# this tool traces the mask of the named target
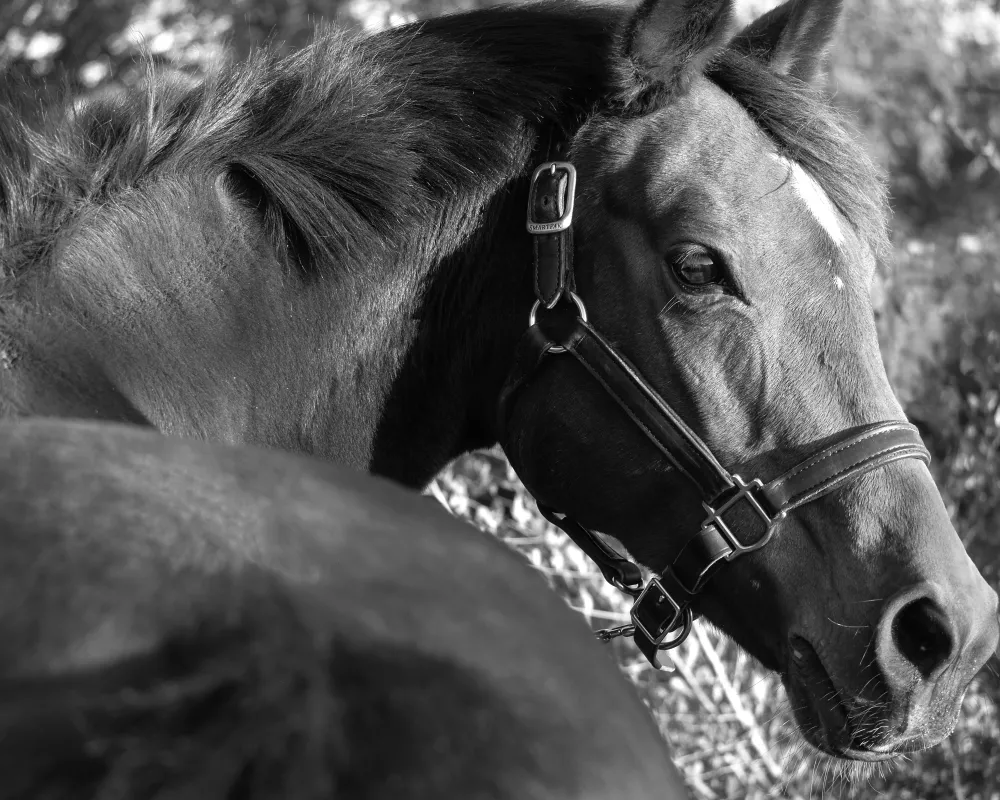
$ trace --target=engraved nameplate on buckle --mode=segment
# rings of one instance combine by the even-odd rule
[[[576,171],[573,165],[567,162],[546,162],[537,167],[532,175],[530,197],[534,199],[537,180],[544,172],[549,171],[553,173],[560,171],[565,172],[567,176],[567,182],[564,211],[558,219],[553,221],[539,222],[532,220],[532,209],[533,203],[529,201],[526,227],[528,232],[532,234],[547,234],[560,232],[568,229],[572,224],[575,203]]]

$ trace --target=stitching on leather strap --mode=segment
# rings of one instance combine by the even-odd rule
[[[824,461],[863,443],[875,437],[891,431],[900,430],[912,430],[907,423],[899,423],[897,427],[887,427],[872,431],[858,438],[843,444],[811,459],[805,463],[800,465],[787,474],[777,479],[771,485],[775,487],[785,484],[797,475],[818,465]]]
[[[555,273],[557,282],[556,291],[564,291],[569,287],[566,287],[565,268],[566,263],[565,258],[565,248],[566,242],[564,233],[556,234],[555,261]]]
[[[572,345],[570,349],[585,368],[618,403],[636,426],[646,434],[648,438],[657,444],[662,453],[666,456],[672,467],[676,469],[693,481],[695,480],[680,466],[669,452],[670,448],[659,436],[637,417],[627,402],[622,397],[620,393],[603,378]]]
[[[650,397],[648,388],[635,372],[633,368],[619,356],[610,346],[606,347],[604,342],[588,324],[582,323],[581,325],[602,350],[606,351],[613,362],[620,367],[622,371],[633,385],[648,402],[655,406],[663,405],[670,410],[668,405],[659,403]],[[701,450],[687,441],[687,436],[682,427],[678,429],[689,446],[685,448],[687,452],[695,454],[696,459],[701,467],[712,472],[715,476],[720,477],[725,476],[728,480],[728,473],[720,472],[721,467],[717,467]],[[664,417],[677,427],[669,412],[662,408],[658,408]],[[689,475],[690,479],[700,486],[702,481]],[[586,362],[581,355],[581,361]]]
[[[544,295],[541,289],[540,280],[542,270],[538,269],[538,264],[540,263],[539,240],[537,236],[533,238],[533,250],[536,267],[534,271],[533,281],[536,297],[547,305],[548,300]]]
[[[885,461],[878,466],[886,465],[895,461],[921,454],[921,450],[911,443],[903,443],[892,449],[884,450],[853,463],[842,470],[832,475],[821,483],[811,487],[790,498],[787,504],[787,508],[792,508],[806,498],[814,494],[821,496],[833,484],[839,479],[861,467],[876,461]]]

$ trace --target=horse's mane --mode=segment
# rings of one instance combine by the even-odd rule
[[[548,3],[444,17],[361,38],[322,28],[311,47],[285,58],[262,48],[244,62],[227,65],[196,85],[151,73],[144,86],[49,114],[47,124],[32,129],[0,106],[0,276],[15,276],[43,259],[67,224],[88,204],[112,202],[118,193],[173,173],[230,176],[259,187],[266,224],[279,252],[287,252],[304,268],[330,262],[344,268],[405,247],[405,237],[459,234],[498,190],[524,170],[540,125],[551,121],[572,131],[603,99],[614,114],[616,101],[628,95],[615,42],[623,8]],[[782,150],[810,170],[847,218],[878,251],[885,251],[885,188],[863,149],[844,129],[830,105],[808,86],[775,75],[750,58],[728,50],[708,66],[706,75],[745,107]],[[454,249],[455,241],[438,241],[438,252]]]
[[[590,101],[577,87],[601,94],[615,18],[622,11],[551,3],[531,8],[495,8],[473,16],[444,17],[361,38],[321,27],[312,46],[284,58],[263,48],[242,62],[226,65],[196,85],[150,73],[143,87],[119,92],[74,108],[53,110],[39,130],[31,128],[0,109],[0,265],[9,276],[39,257],[83,205],[110,202],[119,193],[169,173],[220,174],[236,169],[260,185],[267,200],[269,227],[295,245],[303,265],[328,260],[345,266],[378,248],[391,247],[416,227],[435,227],[456,201],[470,217],[501,184],[520,172],[534,139],[528,127],[552,120],[562,124],[583,116]]]

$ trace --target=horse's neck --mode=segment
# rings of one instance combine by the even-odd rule
[[[371,470],[412,486],[421,486],[453,458],[472,449],[489,446],[497,441],[496,405],[518,337],[524,330],[533,298],[531,286],[531,241],[524,228],[527,181],[524,177],[502,193],[484,216],[480,234],[471,238],[459,252],[432,265],[415,311],[416,326],[407,342],[405,355],[392,377],[379,417],[371,457]]]
[[[402,54],[393,68],[424,87],[414,112],[409,158],[423,164],[416,187],[431,187],[425,203],[401,195],[397,208],[414,240],[403,233],[390,249],[396,256],[380,264],[349,264],[299,287],[274,264],[247,257],[220,270],[217,257],[205,265],[211,281],[196,273],[182,291],[132,292],[133,282],[114,278],[112,253],[105,252],[92,279],[108,283],[82,304],[86,326],[98,339],[92,350],[98,367],[82,384],[51,383],[31,374],[52,397],[79,395],[110,404],[116,395],[156,427],[172,433],[307,451],[419,485],[459,452],[495,441],[495,401],[530,305],[530,242],[524,231],[525,171],[538,156],[530,154],[536,126],[545,116],[571,125],[597,98],[605,75],[607,12],[568,15],[550,10],[548,16],[525,12],[521,34],[507,11],[442,20],[389,36],[382,51]],[[213,207],[212,202],[186,204],[169,195],[176,230],[200,230],[211,222],[194,212]],[[155,253],[146,266],[172,287],[180,279],[175,264],[205,260],[189,247],[178,260]],[[144,238],[138,236],[118,254],[123,275]],[[209,319],[198,309],[218,299],[236,302]],[[430,114],[440,91],[447,91],[443,112]],[[235,260],[233,241],[217,251]],[[424,76],[406,60],[412,55],[429,74]],[[17,399],[24,404],[37,398],[25,389]],[[471,48],[486,36],[495,40],[490,47]],[[413,43],[426,35],[428,53]],[[443,65],[454,73],[454,80],[441,78]],[[81,404],[74,402],[69,414],[81,416]],[[105,241],[91,236],[91,247]]]
[[[31,330],[27,328],[12,335],[0,329],[0,418],[39,416],[85,418],[147,425],[149,421],[114,385],[96,362],[68,338],[59,347],[49,336],[34,338],[24,335]]]
[[[483,101],[522,116],[523,126],[508,133],[509,141],[494,141],[495,156],[486,160],[497,173],[491,199],[485,203],[475,232],[454,249],[439,248],[451,254],[433,262],[421,284],[423,292],[416,314],[418,329],[407,339],[405,357],[398,366],[380,412],[371,455],[370,470],[418,487],[451,459],[471,449],[496,443],[496,405],[517,341],[526,326],[533,297],[531,289],[531,241],[524,228],[527,198],[527,174],[543,157],[549,130],[569,134],[606,92],[605,82],[612,72],[608,60],[612,11],[593,9],[574,19],[527,20],[523,36],[514,37],[498,16],[496,30],[474,17],[478,36],[496,35],[497,39],[480,56],[487,64],[493,52],[509,82],[483,84],[497,96]],[[546,52],[546,42],[567,51],[544,61],[550,72],[538,72],[538,52]],[[442,141],[451,140],[462,129],[443,119]],[[471,142],[455,149],[476,152],[483,142]],[[497,137],[502,127],[483,123],[490,136]],[[484,64],[476,64],[469,74],[483,72]],[[456,73],[456,85],[470,79]],[[476,135],[477,126],[468,124],[469,135]],[[521,48],[535,48],[528,57]],[[433,23],[448,27],[448,19]]]

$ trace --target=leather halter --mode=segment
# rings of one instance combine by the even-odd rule
[[[553,509],[540,505],[542,515],[563,529],[598,565],[607,580],[636,599],[630,613],[633,625],[624,627],[650,662],[659,669],[658,652],[678,646],[688,636],[694,616],[690,605],[717,570],[729,561],[764,547],[772,538],[775,524],[797,507],[823,496],[869,472],[904,458],[931,459],[915,427],[904,421],[877,422],[845,431],[831,444],[765,484],[761,479],[746,480],[726,470],[710,449],[629,362],[588,323],[584,302],[574,293],[572,227],[576,174],[572,164],[552,161],[539,166],[533,174],[529,194],[527,228],[534,238],[536,300],[529,317],[529,326],[516,348],[513,363],[499,400],[499,423],[502,436],[521,390],[552,355],[569,354],[609,394],[670,464],[697,489],[707,515],[699,530],[690,537],[666,571],[643,586],[640,568],[610,548],[598,535]],[[570,299],[577,313],[569,316],[555,309],[562,299]]]

